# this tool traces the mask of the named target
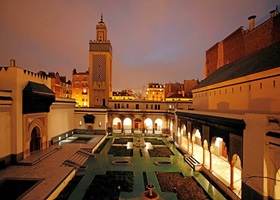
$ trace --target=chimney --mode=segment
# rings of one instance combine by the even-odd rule
[[[10,67],[15,67],[15,59],[10,59]]]
[[[249,31],[253,30],[255,27],[255,20],[256,16],[255,15],[251,15],[253,16],[248,17],[249,23]]]
[[[276,12],[277,11],[273,10],[271,11],[270,12],[270,18],[272,18],[276,16]]]

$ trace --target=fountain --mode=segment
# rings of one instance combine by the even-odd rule
[[[153,184],[149,184],[145,187],[149,190],[144,191],[143,194],[143,199],[146,200],[157,200],[159,199],[159,195],[158,193],[154,191],[155,186]]]
[[[146,146],[145,141],[144,143],[144,139],[139,136],[136,143],[134,143],[134,146],[137,147],[142,148]]]

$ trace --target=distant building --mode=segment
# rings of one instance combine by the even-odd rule
[[[129,89],[125,89],[127,90],[118,91],[114,91],[112,97],[113,100],[134,100],[136,99],[133,94],[133,92]]]
[[[76,106],[79,107],[89,107],[89,75],[88,71],[84,72],[77,72],[75,68],[72,73],[72,96],[76,101]]]
[[[177,83],[166,83],[165,86],[165,98],[168,98],[174,95],[174,94],[176,95],[180,93],[181,94],[183,90],[184,92],[184,85],[180,83],[176,82]]]
[[[146,100],[147,100],[164,101],[165,99],[165,86],[163,84],[155,83],[150,83],[147,85],[146,94]]]
[[[184,80],[184,97],[188,98],[192,98],[193,97],[192,93],[192,89],[200,82],[197,80],[191,79],[193,80]]]
[[[72,84],[70,80],[66,81],[66,77],[64,76],[60,76],[58,72],[54,73],[55,72],[49,72],[47,76],[51,79],[51,89],[55,92],[56,96],[56,97],[61,98],[72,98]],[[45,74],[44,72],[40,71],[39,74]]]
[[[184,80],[184,83],[182,84],[175,82],[177,83],[171,83],[165,84],[165,100],[168,101],[192,101],[192,91],[191,91],[198,83],[198,81],[194,80]]]

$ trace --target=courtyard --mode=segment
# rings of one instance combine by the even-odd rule
[[[147,136],[138,135],[130,136],[126,136],[119,134],[111,136],[103,136],[99,135],[87,136],[71,136],[76,139],[69,138],[45,150],[38,151],[28,158],[22,161],[20,165],[11,166],[0,171],[0,180],[10,179],[13,180],[40,180],[37,184],[20,194],[20,199],[71,199],[75,200],[82,199],[122,199],[141,199],[148,183],[155,187],[154,191],[159,195],[159,199],[215,199],[226,199],[201,173],[195,171],[185,162],[184,157],[178,150],[175,145],[171,143],[164,137],[151,135]],[[90,156],[86,157],[81,160],[81,155],[77,157],[77,153],[81,154],[81,149],[90,149],[94,151],[94,156]],[[66,161],[74,157],[81,164],[79,169],[69,165]],[[73,176],[69,184],[65,181],[69,176]],[[47,152],[52,152],[50,155],[46,156]],[[58,191],[60,187],[66,189]],[[59,191],[60,195],[54,193]]]

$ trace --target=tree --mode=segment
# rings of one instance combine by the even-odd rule
[[[144,100],[146,96],[146,85],[143,85],[142,87],[138,89],[134,88],[132,90],[133,94],[135,98],[140,100]]]

